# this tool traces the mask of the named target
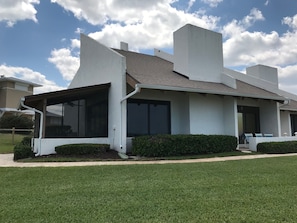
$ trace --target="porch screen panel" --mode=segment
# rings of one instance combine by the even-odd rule
[[[89,137],[93,137],[98,136],[103,137],[107,137],[108,133],[108,110],[107,95],[99,95],[97,96],[89,97],[86,101],[86,128],[85,126],[86,131],[86,135]]]
[[[54,104],[47,106],[47,112],[45,130],[45,138],[58,138],[87,137],[108,137],[108,91],[100,91],[92,94],[84,95],[77,97],[76,95],[75,100],[68,100],[58,104]]]

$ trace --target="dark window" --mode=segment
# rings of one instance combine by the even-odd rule
[[[80,98],[75,98],[75,100],[69,100],[62,103],[53,105],[47,106],[47,110],[45,132],[45,137],[49,138],[64,137],[108,137],[108,106],[107,91],[102,91],[95,94],[86,95]]]
[[[140,99],[128,99],[127,124],[127,135],[130,136],[148,135],[163,134],[171,134],[170,125],[170,102],[166,101],[138,100]]]

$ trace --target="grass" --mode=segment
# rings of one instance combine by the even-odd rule
[[[13,153],[13,149],[15,145],[21,142],[21,141],[24,137],[24,135],[16,134],[14,136],[14,140],[12,140],[12,134],[6,133],[0,133],[0,154],[11,153]]]
[[[260,222],[297,222],[297,193],[297,157],[282,157],[274,158],[208,163],[182,164],[150,165],[111,166],[43,168],[0,168],[0,222],[143,222]]]

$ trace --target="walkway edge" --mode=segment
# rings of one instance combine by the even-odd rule
[[[142,161],[105,161],[83,162],[34,162],[30,163],[14,162],[13,159],[13,154],[0,154],[0,167],[63,167],[86,166],[92,166],[115,165],[123,165],[156,164],[162,164],[195,163],[218,162],[226,161],[245,160],[264,158],[284,157],[293,156],[297,156],[297,153],[290,153],[288,154],[265,154],[253,155],[235,156],[223,157],[205,158],[197,159],[175,160],[164,160]]]

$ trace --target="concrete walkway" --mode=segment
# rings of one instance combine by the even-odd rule
[[[161,164],[184,163],[192,163],[215,162],[223,161],[240,160],[257,159],[262,158],[282,157],[291,156],[297,156],[297,153],[291,153],[289,154],[267,154],[249,155],[239,156],[221,157],[207,158],[197,159],[175,160],[165,160],[143,161],[128,160],[116,161],[105,161],[83,162],[35,162],[30,163],[14,162],[13,159],[13,154],[0,154],[0,167],[59,167],[82,166],[91,166],[114,165],[121,165],[144,164]]]

